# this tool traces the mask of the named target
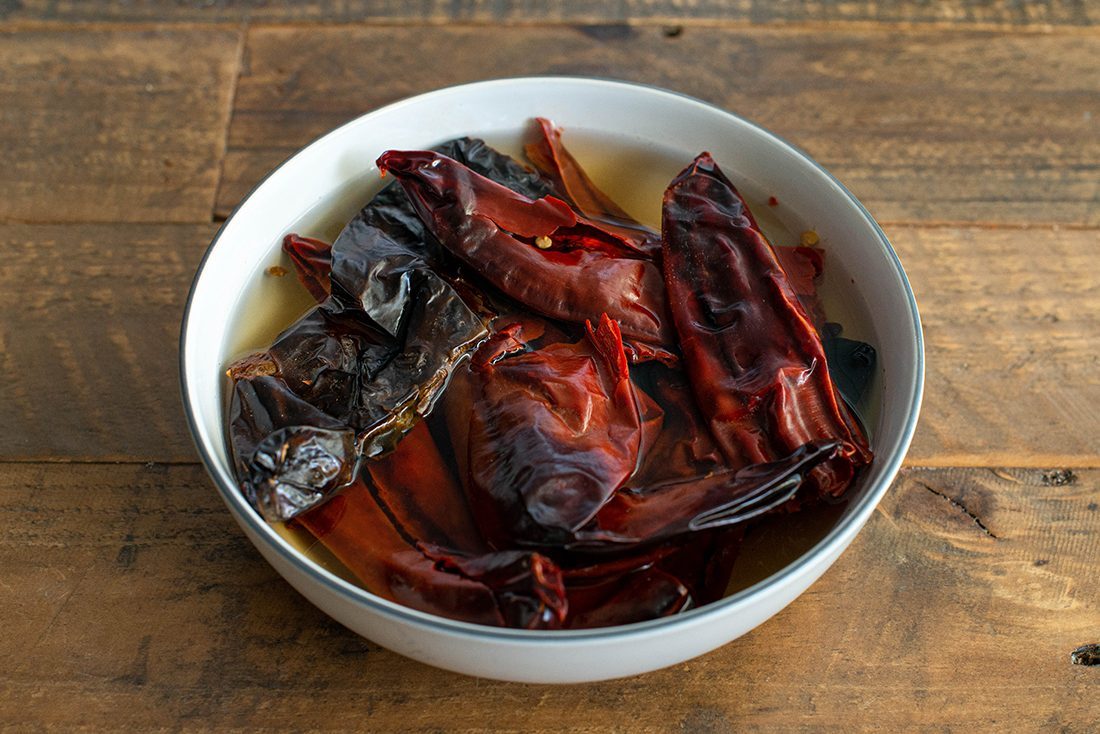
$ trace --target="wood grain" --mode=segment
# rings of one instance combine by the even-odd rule
[[[0,126],[0,220],[47,221],[209,221],[225,142],[225,128],[239,56],[240,32],[216,29],[102,30],[80,31],[63,29],[11,32],[0,34],[0,97],[5,101]]]
[[[1091,59],[1100,57],[1100,36],[1020,35],[1001,33],[864,30],[689,28],[672,38],[654,26],[495,28],[450,26],[440,27],[255,28],[248,35],[248,63],[240,81],[217,208],[223,216],[270,167],[317,136],[358,115],[403,97],[448,85],[501,75],[580,74],[643,81],[691,94],[748,117],[806,149],[852,189],[880,221],[1100,225],[1100,107],[1100,78]]]
[[[0,480],[0,730],[241,730],[703,732],[754,731],[1093,731],[1100,720],[1099,668],[1071,664],[1069,651],[1100,638],[1100,285],[1094,260],[1100,221],[1100,3],[1069,0],[866,0],[621,0],[609,4],[569,0],[302,0],[0,0]],[[674,88],[744,115],[803,147],[852,188],[886,227],[911,277],[925,324],[929,369],[924,409],[906,468],[856,541],[819,583],[764,626],[713,653],[662,672],[595,685],[554,687],[502,684],[438,671],[398,656],[345,630],[303,600],[264,562],[237,528],[194,456],[179,403],[176,350],[184,297],[215,224],[266,172],[312,138],[368,110],[412,94],[480,78],[541,73],[611,76]],[[778,540],[757,529],[749,541],[770,550]]]
[[[0,5],[0,18],[74,22],[84,21],[283,22],[361,22],[365,20],[392,22],[435,22],[530,23],[535,20],[546,23],[572,22],[607,23],[641,21],[696,22],[716,21],[766,23],[806,21],[971,24],[1005,24],[1020,27],[1057,25],[1090,26],[1100,21],[1100,12],[1095,4],[1058,0],[1040,0],[1024,3],[1001,0],[951,0],[933,3],[910,0],[895,2],[846,2],[842,0],[787,0],[778,3],[765,0],[620,0],[616,2],[587,2],[583,0],[527,0],[523,2],[501,2],[497,0],[466,0],[459,3],[435,0],[410,3],[399,0],[306,0],[302,2],[258,0],[159,0],[119,3],[108,0],[23,0]]]
[[[79,457],[100,460],[195,460],[180,406],[177,365],[179,326],[190,281],[216,228],[212,225],[10,225],[0,226],[0,332],[0,457],[54,459]]]
[[[112,728],[272,729],[293,728],[387,731],[577,731],[932,730],[1089,730],[1100,716],[1100,699],[1093,695],[1100,669],[1070,665],[1069,652],[1081,644],[1100,641],[1100,571],[1097,567],[1100,471],[1083,471],[1062,481],[1035,470],[906,470],[858,539],[821,581],[779,615],[745,637],[695,661],[641,677],[592,685],[556,687],[505,684],[468,678],[425,667],[368,643],[330,621],[282,582],[247,543],[198,466],[69,466],[7,465],[0,476],[0,558],[5,569],[0,654],[0,726],[72,729],[110,721]]]
[[[0,323],[0,459],[43,459],[188,461],[194,457],[179,405],[176,365],[178,331],[185,296],[199,259],[214,232],[213,226],[81,225],[8,225],[0,228],[0,304],[6,316]],[[1100,466],[1100,354],[1100,285],[1092,266],[1095,232],[1072,230],[1008,230],[896,227],[888,231],[912,280],[924,321],[928,354],[926,400],[910,457],[911,463],[945,466]]]
[[[916,464],[997,466],[1010,464],[1100,466],[1100,356],[1100,282],[1093,265],[1097,232],[1050,229],[1021,230],[896,227],[888,231],[910,277],[921,313],[927,348],[927,380],[921,419],[909,460]]]

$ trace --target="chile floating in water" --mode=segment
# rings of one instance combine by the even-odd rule
[[[597,187],[562,143],[560,129],[541,117],[526,151],[535,171],[475,139],[459,138],[431,151],[387,151],[378,166],[395,178],[350,221],[333,244],[289,233],[282,245],[316,304],[263,350],[230,364],[231,398],[227,431],[241,490],[262,516],[312,533],[370,592],[418,610],[479,624],[537,629],[600,627],[671,615],[719,599],[727,587],[747,522],[754,518],[810,511],[843,495],[873,458],[868,441],[853,411],[874,369],[874,348],[840,336],[839,325],[827,323],[815,289],[825,264],[820,248],[771,246],[741,196],[708,153],[699,155],[665,191],[661,233],[642,225]]]

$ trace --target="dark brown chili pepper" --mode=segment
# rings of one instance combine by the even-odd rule
[[[242,490],[248,500],[268,521],[275,522],[286,520],[325,501],[352,481],[356,464],[355,435],[352,429],[296,396],[280,378],[264,373],[268,366],[256,363],[239,362],[234,366],[238,376],[233,388],[229,417],[229,440]]]
[[[270,373],[279,376],[294,394],[332,417],[359,430],[363,428],[356,415],[362,372],[377,372],[393,359],[398,346],[388,336],[377,331],[367,322],[348,312],[334,312],[316,306],[280,334],[266,352],[248,357],[249,361],[258,364],[267,359],[271,362]]]
[[[230,440],[237,455],[250,457],[263,440],[262,466],[252,465],[251,472],[286,474],[292,465],[264,457],[300,457],[307,447],[316,454],[321,434],[312,435],[312,441],[299,447],[306,427],[349,431],[353,437],[353,451],[340,462],[353,465],[358,456],[375,457],[395,448],[402,435],[431,410],[452,368],[474,344],[461,343],[447,351],[439,348],[458,341],[454,332],[456,321],[447,310],[462,304],[446,295],[433,293],[412,303],[400,344],[352,311],[331,311],[323,306],[315,307],[280,335],[266,352],[255,354],[231,366],[228,376],[235,381],[235,399],[250,411],[257,387],[243,383],[251,378],[265,377],[278,382],[262,383],[268,404],[277,399],[272,420],[262,425],[255,422],[233,428],[231,420]],[[285,520],[328,498],[335,490],[333,479],[323,472],[304,473],[299,469],[295,475],[295,497],[290,499],[290,486],[272,485],[270,477],[263,479],[264,492],[260,492],[261,480],[242,472],[257,507],[270,520]],[[322,483],[312,488],[302,484],[312,477]],[[325,444],[333,452],[339,447]]]

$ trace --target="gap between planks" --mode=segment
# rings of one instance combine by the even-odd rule
[[[229,142],[230,130],[236,106],[236,98],[244,68],[247,51],[249,31],[247,25],[241,24],[237,36],[237,46],[234,64],[235,66],[228,94],[228,101],[225,112],[220,147],[217,153],[218,160],[217,169],[217,175],[210,202],[210,223],[217,223],[223,222],[228,218],[219,216],[217,211],[220,192],[224,179],[226,161],[229,150]]]

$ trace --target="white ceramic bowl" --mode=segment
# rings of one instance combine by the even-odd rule
[[[826,171],[798,149],[744,119],[694,99],[661,89],[607,80],[547,77],[496,80],[449,88],[404,100],[363,116],[320,138],[280,166],[245,199],[214,238],[195,277],[183,322],[181,340],[181,378],[185,408],[196,445],[230,511],[258,550],[293,587],[343,625],[391,650],[435,666],[478,676],[529,682],[583,682],[642,673],[690,659],[739,637],[777,613],[824,573],[860,530],[897,473],[916,424],[923,384],[923,347],[918,311],[903,268],[881,229],[858,201]],[[752,201],[778,196],[775,214],[793,232],[814,227],[827,250],[825,300],[832,319],[840,312],[847,329],[877,347],[879,360],[867,417],[876,459],[837,524],[809,551],[773,575],[714,604],[670,618],[604,629],[548,632],[490,628],[436,617],[376,597],[312,563],[262,520],[239,493],[232,473],[223,427],[223,372],[244,294],[266,266],[278,260],[281,237],[290,230],[333,236],[379,185],[374,159],[387,148],[424,148],[461,135],[480,136],[508,152],[519,152],[521,136],[534,116],[547,116],[566,129],[566,142],[583,163],[594,157],[606,164],[591,171],[599,184],[616,175],[632,184],[616,193],[641,193],[657,207],[664,184],[699,152],[707,149]]]

